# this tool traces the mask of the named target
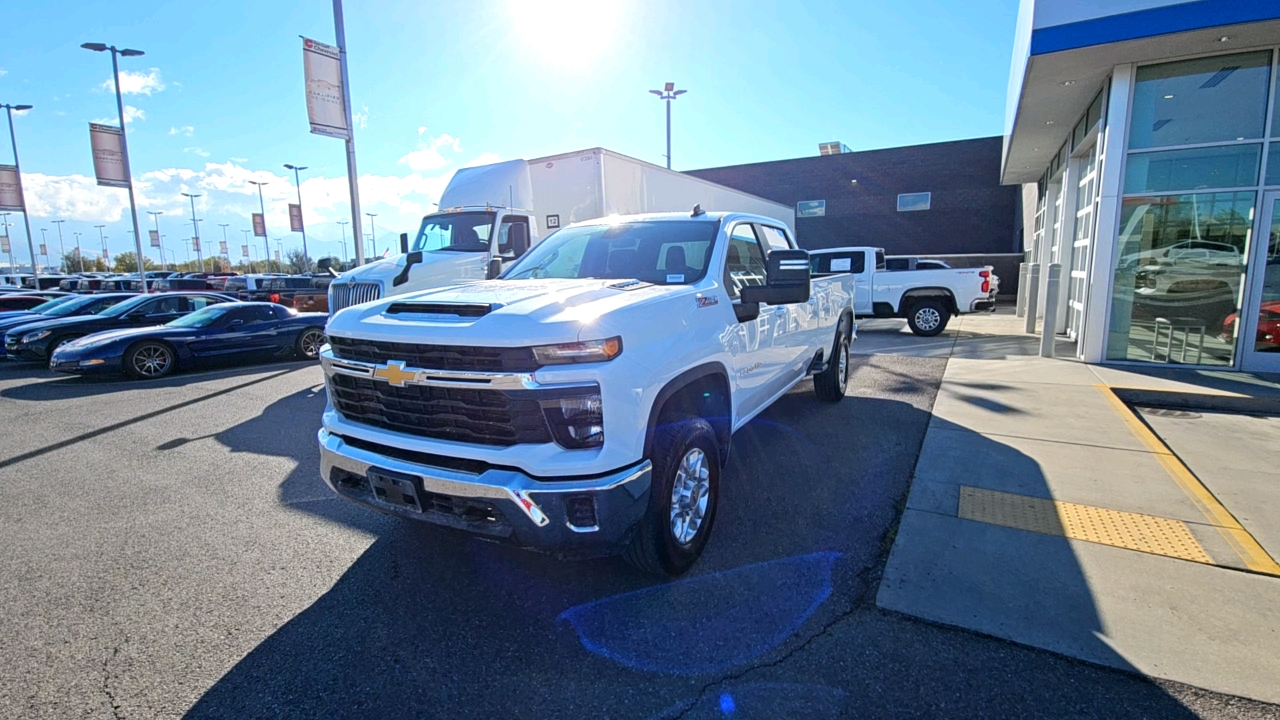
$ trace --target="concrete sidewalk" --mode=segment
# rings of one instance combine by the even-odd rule
[[[877,602],[882,607],[1106,665],[1222,692],[1280,704],[1280,527],[1279,419],[1212,413],[1214,407],[1280,413],[1280,385],[1270,379],[1221,373],[1165,370],[1139,372],[1028,356],[1038,338],[1016,333],[1016,317],[966,316],[949,334],[951,353]],[[858,339],[864,352],[888,351],[905,339],[871,329]],[[1177,409],[1136,408],[1132,403],[1154,400]]]

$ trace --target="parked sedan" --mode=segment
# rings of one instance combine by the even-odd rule
[[[6,356],[12,359],[28,361],[43,361],[49,359],[57,346],[72,339],[107,330],[163,325],[182,316],[214,304],[233,301],[230,297],[209,293],[169,293],[161,295],[145,295],[133,297],[94,315],[51,319],[20,326],[8,331],[4,336]]]
[[[137,296],[133,294],[119,293],[117,294],[74,295],[52,300],[29,311],[13,311],[0,313],[0,339],[8,331],[20,326],[52,319],[97,314],[120,302]]]
[[[9,294],[0,296],[0,312],[19,310],[29,310],[46,303],[54,298],[66,296],[67,293],[55,291],[44,291],[21,294]]]
[[[299,314],[280,305],[262,302],[215,304],[159,327],[116,330],[94,334],[62,344],[53,353],[49,367],[55,371],[78,374],[123,372],[136,379],[153,379],[163,377],[177,369],[292,356],[315,360],[324,341],[324,325],[328,316],[321,313]]]

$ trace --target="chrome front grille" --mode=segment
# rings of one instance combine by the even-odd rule
[[[336,281],[330,285],[330,298],[329,305],[331,314],[347,307],[380,299],[381,295],[381,285],[377,283],[349,283]]]

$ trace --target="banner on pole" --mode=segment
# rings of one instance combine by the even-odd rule
[[[344,139],[350,139],[350,130],[347,124],[341,68],[341,58],[339,48],[303,37],[305,89],[307,109],[312,133]]]
[[[301,206],[298,204],[288,204],[291,232],[301,232],[304,230]]]
[[[102,254],[102,256],[103,260],[109,262],[109,252],[105,249]]]
[[[224,256],[228,254],[228,247],[227,242],[223,241],[219,241],[220,249],[220,254],[224,255]]]
[[[250,257],[250,249],[249,245],[242,245],[242,257],[246,258]]]
[[[0,211],[11,212],[24,212],[24,204],[17,167],[12,165],[0,165]]]
[[[43,255],[47,257],[48,255],[47,246],[43,243],[39,245],[39,253],[37,254]]]
[[[199,253],[201,251],[200,240],[198,237],[193,237],[191,241],[192,245],[192,251]]]
[[[98,185],[102,186],[128,188],[130,184],[128,176],[125,170],[123,136],[122,129],[112,126],[90,123],[91,144],[95,173]]]
[[[257,237],[265,237],[267,236],[264,217],[262,213],[252,213],[253,234]]]
[[[7,234],[0,237],[0,252],[6,253],[10,253],[11,251],[10,239]]]
[[[160,248],[160,239],[158,231],[154,230],[149,230],[150,244],[151,247]]]
[[[279,263],[281,260],[281,254],[279,250],[275,250],[277,251],[274,251],[275,257],[276,262]]]

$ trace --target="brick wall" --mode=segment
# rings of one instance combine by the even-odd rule
[[[849,245],[883,246],[889,254],[940,254],[1005,253],[1021,251],[1018,187],[998,184],[1003,138],[993,137],[688,171],[692,175],[788,205],[807,200],[826,200],[825,217],[797,218],[797,237],[802,247],[813,249]],[[930,211],[897,212],[898,194],[932,192]]]

